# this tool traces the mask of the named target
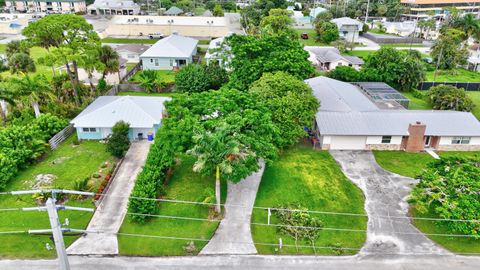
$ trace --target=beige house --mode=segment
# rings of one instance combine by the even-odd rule
[[[53,0],[45,1],[47,0],[28,1],[24,1],[6,0],[5,3],[6,9],[10,10],[10,12],[18,12],[35,13],[39,12],[48,13],[71,13],[86,12],[86,4],[85,0]]]

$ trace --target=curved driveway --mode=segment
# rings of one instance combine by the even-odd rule
[[[367,240],[364,246],[360,251],[360,255],[403,254],[414,254],[418,255],[433,254],[452,254],[436,245],[411,224],[408,214],[408,204],[406,199],[409,194],[412,187],[416,182],[414,179],[387,172],[378,165],[373,155],[370,151],[329,151],[340,165],[343,172],[349,179],[362,189],[365,195],[365,208],[369,219],[367,227]]]

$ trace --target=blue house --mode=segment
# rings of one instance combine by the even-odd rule
[[[162,113],[164,110],[164,102],[169,101],[171,98],[165,97],[122,96],[100,96],[76,117],[70,123],[74,125],[79,140],[99,140],[107,138],[112,132],[112,128],[117,122],[122,121],[130,124],[129,137],[132,140],[138,140],[145,139],[150,133],[154,136],[157,130],[161,127]]]

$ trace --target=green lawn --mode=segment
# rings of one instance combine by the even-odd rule
[[[336,162],[327,151],[317,151],[302,146],[286,151],[265,169],[254,206],[263,207],[276,207],[288,204],[298,204],[310,210],[358,213],[364,213],[364,197],[360,189],[358,188],[344,176]],[[315,242],[315,246],[333,246],[348,248],[360,248],[365,240],[365,233],[357,232],[321,231],[319,239]],[[324,227],[366,230],[366,217],[343,216],[339,215],[310,214],[322,220]],[[293,245],[295,240],[290,236],[280,234],[275,227],[270,227],[258,225],[251,226],[254,243],[270,243],[277,244],[281,237],[284,244]],[[313,248],[304,248],[284,247],[280,252],[276,251],[277,246],[257,245],[255,245],[260,254],[314,254]],[[267,210],[255,209],[252,216],[252,223],[267,223]],[[317,254],[326,255],[339,255],[333,249],[317,249]],[[272,214],[271,224],[278,223],[278,219]],[[309,242],[299,241],[298,245],[305,245],[312,246]],[[341,254],[352,254],[357,252],[350,250]]]
[[[158,39],[138,38],[118,38],[106,37],[108,38],[104,38],[100,41],[103,43],[109,43],[128,44],[153,44],[157,42],[159,40]]]
[[[422,44],[411,44],[411,45],[408,43],[394,43],[390,44],[378,44],[383,48],[411,48],[409,47],[416,48],[420,48],[427,47]]]
[[[172,70],[157,70],[157,72],[162,80],[166,83],[174,83],[175,81],[175,74],[176,72]],[[129,81],[136,82],[138,81],[138,77],[140,73],[141,72],[137,72]]]
[[[194,241],[198,251],[193,254],[195,254],[203,248],[203,247],[213,235],[219,223],[218,221],[202,221],[161,218],[154,218],[143,225],[132,223],[127,216],[120,230],[123,233],[128,233],[189,238],[206,239],[203,241]],[[201,202],[205,200],[208,195],[214,192],[215,184],[214,176],[205,177],[191,171],[195,158],[188,156],[184,156],[180,165],[176,166],[172,177],[169,182],[164,199],[179,200]],[[183,248],[187,244],[187,240],[160,239],[154,238],[140,237],[118,236],[120,255],[159,256],[182,255],[187,255]],[[161,202],[159,215],[176,216],[195,218],[208,218],[209,214],[209,206],[178,203]],[[224,199],[226,192],[226,183],[222,181],[222,199]]]
[[[58,188],[72,189],[75,181],[89,177],[100,170],[105,161],[114,162],[113,158],[106,151],[105,145],[95,141],[84,141],[77,145],[72,144],[76,136],[71,136],[57,149],[49,153],[44,160],[22,171],[7,187],[7,191],[32,189],[32,181],[38,174],[52,174],[56,176],[52,186]],[[21,234],[17,235],[0,235],[0,258],[51,258],[57,256],[54,250],[48,251],[45,247],[46,242],[54,246],[48,235],[36,235]],[[49,229],[50,227],[47,213],[35,211],[11,211],[7,212],[1,212],[2,216],[0,220],[0,231],[39,229]],[[0,195],[0,208],[34,207],[38,205],[31,195]],[[78,211],[59,211],[61,221],[68,217],[70,223],[69,228],[85,229],[93,213]],[[94,208],[91,198],[81,201],[68,200],[65,205]],[[78,236],[65,236],[66,246],[70,245]],[[91,178],[91,184],[94,188],[102,178],[96,179]]]
[[[296,34],[297,32],[297,37],[298,39],[303,45],[308,46],[330,46],[327,44],[316,40],[317,32],[313,29],[295,29]],[[305,40],[306,39],[301,39],[300,35],[303,33],[307,33],[309,38]]]
[[[414,110],[428,110],[432,109],[432,105],[425,99],[422,99],[414,97],[412,93],[408,92],[402,92],[403,95],[409,99],[410,99],[409,109]]]
[[[475,106],[472,112],[477,118],[478,119],[480,120],[480,91],[468,91],[467,94],[472,100],[475,105]],[[479,80],[480,82],[480,79]]]
[[[371,54],[375,52],[376,51],[362,50],[354,50],[352,51],[346,52],[345,55],[354,56],[356,56],[362,58],[364,60]]]
[[[438,70],[435,82],[480,82],[480,76],[478,72],[475,72],[471,71],[461,68],[457,68],[449,71],[445,70]],[[434,75],[434,71],[428,71],[426,75],[426,77],[427,81],[433,81]]]
[[[30,50],[30,55],[35,62],[36,70],[36,72],[30,74],[36,75],[37,74],[42,74],[46,76],[47,78],[51,78],[53,76],[52,72],[52,68],[47,66],[38,64],[38,59],[47,55],[47,50],[43,48],[39,47],[32,47]],[[0,73],[0,77],[3,77],[20,76],[11,74],[9,71],[5,71]],[[6,45],[0,47],[0,52],[4,52],[6,47]]]
[[[198,45],[209,45],[211,40],[199,40]]]
[[[128,92],[120,92],[116,95],[123,96],[153,96],[170,97],[174,96],[179,93],[175,92],[171,92],[157,93],[136,92],[130,91]]]
[[[138,63],[128,63],[126,64],[127,72],[133,69],[137,64]]]

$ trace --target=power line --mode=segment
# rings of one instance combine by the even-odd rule
[[[29,231],[0,231],[0,234],[17,234],[26,233]]]

